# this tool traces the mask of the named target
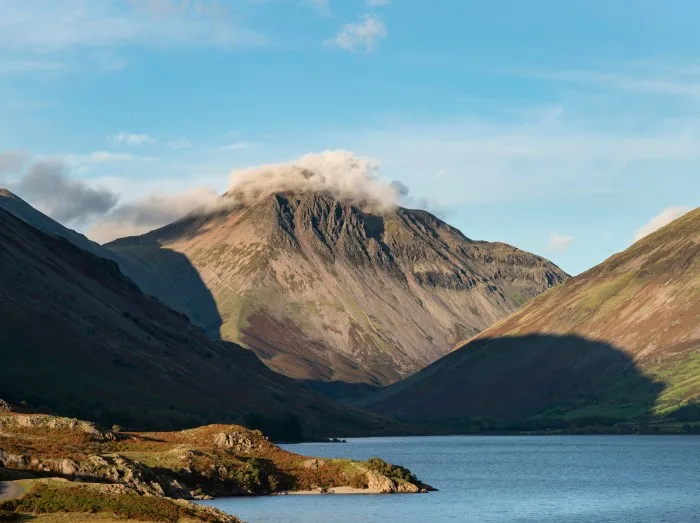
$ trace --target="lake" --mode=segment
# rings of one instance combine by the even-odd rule
[[[310,443],[283,446],[288,450],[305,455],[359,459],[379,456],[387,461],[409,467],[420,479],[441,490],[428,494],[388,495],[296,495],[219,499],[207,503],[252,523],[399,522],[403,523],[464,522],[587,522],[684,523],[700,521],[700,436],[453,436],[444,437],[367,438],[351,439],[346,444]]]

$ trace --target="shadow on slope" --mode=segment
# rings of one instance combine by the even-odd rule
[[[0,208],[0,397],[14,404],[25,402],[38,410],[93,420],[106,425],[117,423],[127,428],[181,428],[215,422],[240,423],[251,417],[257,424],[280,429],[275,438],[300,438],[300,429],[306,437],[379,433],[398,426],[392,421],[331,403],[285,377],[270,371],[254,354],[233,343],[213,341],[182,315],[143,293],[130,279],[124,277],[115,262],[85,252],[63,238],[47,235]]]
[[[302,384],[308,387],[316,392],[336,401],[347,403],[366,397],[382,389],[381,387],[372,385],[365,383],[353,383],[342,381],[301,380],[297,380]]]
[[[125,238],[103,246],[68,228],[42,213],[14,194],[0,187],[0,208],[38,230],[55,237],[63,238],[80,249],[99,257],[111,260],[118,263],[123,274],[134,282],[146,294],[158,298],[170,307],[187,315],[196,324],[205,329],[211,337],[218,339],[220,327],[222,323],[214,299],[196,270],[184,255],[164,249],[147,235],[142,238],[138,237]],[[142,256],[136,246],[142,247],[145,242],[149,248]],[[172,226],[176,226],[181,222],[176,222]],[[154,256],[153,262],[149,256]]]
[[[147,235],[140,237],[127,237],[105,245],[104,248],[118,254],[120,264],[127,263],[132,271],[137,263],[144,265],[146,269],[158,273],[160,281],[141,284],[147,294],[153,294],[170,306],[187,315],[193,323],[203,328],[214,339],[221,339],[220,329],[223,322],[214,298],[197,270],[186,256],[180,253],[163,247],[157,241],[150,239]]]
[[[589,426],[608,426],[624,421],[650,419],[657,399],[665,386],[644,375],[626,353],[612,345],[574,335],[533,335],[476,339],[409,378],[356,403],[378,413],[389,414],[400,420],[423,424],[435,429],[475,432],[498,430],[572,429]]]

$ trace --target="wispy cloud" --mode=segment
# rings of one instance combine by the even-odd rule
[[[573,236],[562,235],[558,233],[554,232],[550,234],[548,245],[548,249],[552,251],[559,252],[563,252],[568,250],[574,240]]]
[[[175,150],[179,150],[191,148],[193,144],[188,140],[184,138],[181,138],[173,140],[167,141],[165,145],[170,148]]]
[[[220,147],[219,150],[224,151],[244,150],[253,148],[258,144],[248,141],[239,141]]]
[[[90,228],[87,233],[90,238],[102,243],[126,236],[138,235],[168,224],[194,211],[215,207],[220,200],[220,196],[213,190],[204,188],[197,188],[174,194],[156,193],[135,201],[125,203],[114,208],[108,213],[104,213]]]
[[[554,71],[531,69],[518,69],[515,74],[546,80],[595,86],[622,91],[700,99],[700,69],[687,67],[665,67],[649,64],[643,67],[633,64],[618,68],[614,71],[598,70],[558,70]]]
[[[700,166],[700,124],[694,119],[659,121],[645,127],[634,125],[617,127],[597,118],[589,121],[579,112],[555,111],[544,108],[539,114],[534,110],[517,118],[497,119],[465,118],[443,123],[391,124],[362,129],[353,134],[341,134],[333,138],[361,154],[378,159],[390,175],[407,180],[416,192],[449,205],[476,203],[522,201],[560,197],[587,197],[595,195],[629,194],[636,188],[673,179],[676,183],[693,185],[694,174]],[[449,179],[443,176],[440,184],[435,184],[435,172],[450,173]]]
[[[387,35],[387,29],[383,20],[375,14],[366,14],[361,17],[359,21],[343,26],[335,37],[329,41],[330,44],[345,50],[353,52],[363,52],[370,53],[376,49],[380,41],[384,39]]]
[[[38,73],[57,73],[65,71],[70,67],[62,61],[53,60],[31,59],[29,58],[21,59],[3,58],[0,62],[0,74],[15,74]]]
[[[120,132],[112,138],[113,141],[118,143],[135,146],[153,143],[156,142],[154,138],[148,134],[138,134],[134,133]]]
[[[638,230],[635,235],[634,240],[637,241],[649,235],[687,213],[692,209],[688,207],[678,206],[672,206],[664,209],[657,215],[652,218],[639,229]]]
[[[124,2],[98,2],[90,0],[34,0],[30,1],[0,0],[0,48],[46,52],[79,48],[101,48],[127,45],[146,46],[245,46],[265,44],[267,38],[257,33],[237,26],[228,8],[223,2],[200,0],[131,0]]]
[[[108,151],[96,151],[84,154],[67,154],[62,157],[67,164],[74,166],[81,166],[93,164],[98,164],[122,162],[129,162],[144,158],[125,153],[115,153]]]

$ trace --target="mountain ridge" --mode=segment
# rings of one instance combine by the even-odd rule
[[[525,417],[539,418],[543,424],[562,419],[595,418],[608,422],[635,419],[692,419],[700,413],[700,352],[700,209],[696,209],[600,264],[535,298],[513,314],[476,336],[441,360],[406,380],[356,403],[406,421],[449,424],[466,429],[476,419],[506,422]],[[566,376],[579,388],[554,388],[557,374],[547,374],[549,368]],[[500,397],[501,401],[491,405],[488,410],[475,404],[472,398]],[[518,373],[532,376],[532,381],[517,378]],[[532,399],[540,402],[537,408],[526,406]],[[523,408],[518,414],[507,410],[516,406]],[[546,397],[558,389],[556,397]]]
[[[220,316],[207,319],[210,328],[220,321],[222,339],[234,340],[255,351],[272,369],[298,379],[377,385],[389,384],[427,365],[451,349],[453,343],[476,334],[544,290],[566,279],[567,275],[549,261],[502,243],[473,241],[429,212],[400,208],[380,213],[342,202],[323,193],[276,193],[246,205],[229,202],[225,207],[205,215],[190,216],[144,235],[117,240],[104,246],[145,265],[164,267],[163,252],[175,251],[187,258],[212,294]]]

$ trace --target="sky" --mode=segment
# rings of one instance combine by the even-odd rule
[[[0,0],[0,183],[65,224],[101,241],[99,221],[121,219],[156,225],[228,189],[230,172],[339,149],[371,162],[373,176],[403,184],[411,191],[402,203],[429,209],[473,239],[503,241],[548,258],[573,275],[630,246],[638,237],[700,203],[700,3],[694,0],[529,0],[210,0]]]

